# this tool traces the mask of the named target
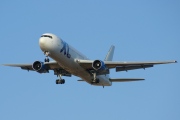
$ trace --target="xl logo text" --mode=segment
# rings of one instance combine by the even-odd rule
[[[69,58],[72,56],[69,54],[69,46],[66,42],[62,41],[61,44],[62,42],[63,46],[61,50],[60,49],[60,53],[64,52],[64,55],[66,55],[68,59]]]

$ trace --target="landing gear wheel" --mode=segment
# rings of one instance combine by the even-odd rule
[[[59,80],[61,79],[57,79],[56,82],[56,84],[65,84],[65,80],[63,79]]]
[[[94,79],[96,80],[92,80],[92,83],[96,84],[100,82],[100,80],[98,79]]]
[[[59,81],[61,81],[61,84],[65,84],[65,80],[63,79]]]
[[[45,62],[49,62],[49,58],[45,58],[44,62],[45,60]]]
[[[56,84],[65,84],[65,80],[61,78],[62,76],[62,74],[59,70],[57,73],[57,76],[60,78],[56,80]]]
[[[59,84],[59,79],[57,79],[56,82],[56,84]]]

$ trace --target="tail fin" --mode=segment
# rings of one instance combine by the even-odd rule
[[[112,45],[107,54],[104,61],[112,61],[114,52],[115,46]]]

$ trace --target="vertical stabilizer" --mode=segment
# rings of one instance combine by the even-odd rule
[[[115,47],[116,46],[112,45],[107,54],[104,61],[112,61]]]

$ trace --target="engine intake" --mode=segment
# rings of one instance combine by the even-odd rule
[[[44,63],[40,61],[35,61],[32,66],[32,68],[36,71],[40,73],[48,73],[49,72],[46,65],[44,65]]]
[[[103,61],[99,60],[95,60],[92,64],[93,69],[95,70],[100,74],[109,74],[109,72],[108,67],[107,69]]]

